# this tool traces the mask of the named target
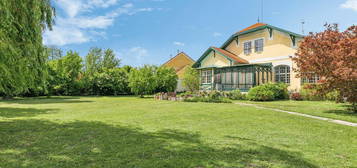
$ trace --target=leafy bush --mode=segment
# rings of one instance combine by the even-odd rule
[[[333,91],[331,92],[330,92],[325,95],[325,99],[330,101],[334,101],[341,102],[342,101],[340,97],[340,93],[337,91]]]
[[[215,103],[230,103],[232,102],[228,99],[222,97],[218,99],[214,99],[207,97],[199,97],[195,96],[197,97],[192,97],[184,99],[183,101],[188,102],[200,102]]]
[[[319,85],[315,84],[306,84],[304,85],[303,86],[300,91],[301,97],[302,95],[303,100],[313,101],[317,101],[324,100],[323,94],[322,96],[318,91],[319,87]]]
[[[342,101],[341,98],[340,93],[337,91],[336,90],[331,92],[321,92],[320,90],[322,89],[321,85],[317,84],[305,84],[300,91],[300,95],[301,94],[303,99],[305,100],[314,101],[320,101],[324,100],[335,101],[339,102]]]
[[[156,87],[155,92],[174,92],[177,86],[177,81],[178,77],[174,69],[163,66],[158,68],[155,75],[156,79]]]
[[[177,78],[178,78],[174,69],[165,67],[158,67],[150,65],[144,65],[143,67],[135,69],[132,69],[129,75],[129,86],[134,94],[138,95],[142,98],[144,94],[151,94],[157,92],[172,92],[176,89],[177,83]]]
[[[257,101],[268,101],[277,100],[286,99],[289,97],[288,94],[287,86],[286,84],[278,83],[280,84],[271,83],[267,83],[250,89],[247,96],[248,100]]]
[[[265,84],[266,88],[273,91],[274,95],[274,99],[276,100],[280,100],[287,99],[289,98],[288,89],[287,90],[288,85],[283,83],[267,83],[269,84]]]
[[[191,67],[187,67],[184,73],[183,79],[183,83],[184,88],[192,92],[200,90],[199,89],[200,82],[199,77],[199,72],[195,69]]]
[[[130,74],[129,75],[129,88],[130,86],[132,92],[137,95],[140,95],[140,97],[144,97],[144,94],[152,94],[154,91],[157,85],[156,82],[156,77],[155,75],[157,68],[156,66],[144,65],[143,67],[136,69],[131,70]]]
[[[193,94],[195,93],[191,92],[187,91],[189,92],[185,92],[178,94],[178,96],[183,98],[183,99],[187,98],[192,97],[195,95]]]
[[[183,98],[183,101],[188,102],[201,102],[218,103],[231,103],[231,102],[228,98],[224,97],[222,93],[218,91],[212,91],[208,92],[204,91],[203,92],[199,92],[194,94],[188,93],[183,94],[179,95]]]
[[[105,69],[101,72],[95,72],[92,77],[90,82],[91,84],[91,89],[89,89],[93,92],[90,94],[99,95],[118,95],[129,94],[130,92],[128,86],[128,72],[125,70],[121,68],[114,68],[110,69]]]
[[[246,99],[246,95],[241,93],[240,90],[235,90],[228,92],[224,92],[224,97],[226,97],[232,100],[244,100]]]
[[[49,77],[48,82],[47,80],[49,93],[51,95],[80,95],[80,91],[82,90],[82,83],[80,79],[82,74],[81,70],[83,66],[82,63],[82,59],[77,52],[69,51],[65,54],[67,55],[56,60],[52,60],[48,62],[47,62]]]
[[[255,101],[270,101],[274,100],[274,92],[271,90],[267,90],[266,88],[262,87],[258,87],[260,86],[252,88],[251,88],[248,93],[247,98],[248,100]]]

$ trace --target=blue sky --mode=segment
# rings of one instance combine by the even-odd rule
[[[56,23],[53,30],[44,32],[44,44],[59,47],[65,51],[72,50],[79,52],[81,56],[85,56],[91,47],[110,48],[114,50],[118,58],[122,59],[122,65],[139,66],[145,64],[153,64],[160,65],[176,54],[178,50],[183,51],[194,59],[198,59],[209,46],[220,46],[234,33],[257,22],[261,9],[261,0],[53,0],[57,12]],[[263,22],[301,34],[302,30],[301,25],[302,19],[306,22],[304,27],[306,32],[314,32],[323,30],[323,23],[339,23],[341,30],[357,23],[357,0],[263,0],[264,12]]]

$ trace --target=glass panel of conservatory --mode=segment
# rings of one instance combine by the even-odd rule
[[[231,84],[232,82],[231,77],[232,79],[231,74],[231,72],[226,72],[226,79],[225,83],[227,84]]]

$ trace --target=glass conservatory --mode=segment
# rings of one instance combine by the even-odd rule
[[[248,91],[251,88],[258,85],[273,81],[272,64],[241,64],[237,65],[224,67],[207,67],[199,69],[200,73],[200,90],[212,90],[227,91],[234,90],[238,89],[244,92]]]

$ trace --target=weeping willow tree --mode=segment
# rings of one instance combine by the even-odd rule
[[[51,5],[50,0],[1,0],[0,3],[0,79],[0,94],[5,98],[10,98],[27,90],[30,88],[38,87],[45,84],[45,80],[47,75],[46,65],[47,53],[42,42],[42,34],[45,29],[51,29],[54,22],[53,20],[55,13],[54,9]]]

